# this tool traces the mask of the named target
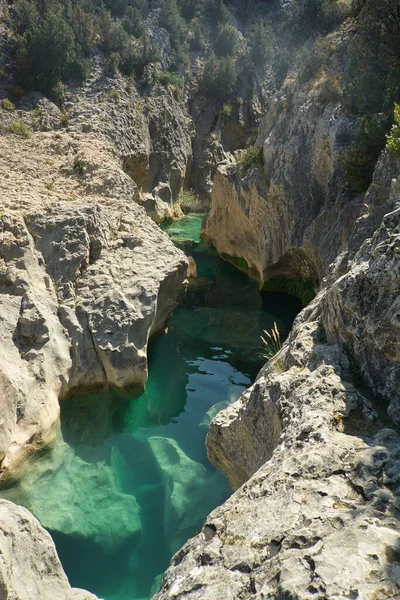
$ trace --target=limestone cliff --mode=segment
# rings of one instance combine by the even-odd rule
[[[2,205],[0,245],[1,269],[1,394],[4,407],[0,438],[1,469],[4,474],[31,449],[49,440],[59,414],[59,400],[71,392],[106,387],[142,387],[147,379],[147,344],[150,336],[162,330],[184,288],[187,260],[132,199],[136,187],[122,169],[120,159],[105,134],[50,130],[58,123],[57,109],[42,98],[32,99],[40,103],[42,119],[49,131],[36,131],[26,140],[10,134],[0,137],[0,192]],[[19,113],[21,120],[29,118],[33,105]],[[2,120],[6,125],[12,117],[3,110]]]
[[[347,246],[351,228],[362,207],[362,200],[351,196],[342,175],[340,156],[353,143],[360,120],[343,108],[337,97],[326,92],[333,78],[340,89],[340,78],[343,74],[343,55],[346,51],[347,38],[341,32],[333,33],[331,43],[337,48],[330,60],[330,70],[319,72],[307,82],[303,82],[299,73],[294,71],[288,75],[282,86],[271,99],[259,128],[256,148],[262,149],[263,167],[243,166],[240,160],[243,153],[230,158],[218,167],[213,186],[211,208],[205,223],[203,233],[214,244],[221,254],[244,259],[252,275],[263,284],[266,279],[276,276],[294,277],[299,274],[317,284],[327,274],[329,265]]]
[[[214,417],[207,439],[208,459],[224,472],[235,494],[209,516],[201,530],[174,557],[155,599],[267,599],[288,598],[295,600],[338,598],[393,599],[400,596],[399,527],[400,476],[399,449],[400,402],[399,387],[400,359],[399,334],[400,246],[399,161],[385,150],[379,158],[371,185],[366,193],[353,198],[343,176],[339,155],[353,141],[359,122],[336,102],[326,102],[315,80],[305,85],[288,78],[272,102],[260,128],[257,145],[263,149],[263,168],[246,169],[232,157],[219,166],[214,181],[211,209],[204,225],[204,235],[211,239],[221,254],[245,260],[251,274],[263,283],[270,277],[303,275],[321,289],[313,302],[301,312],[283,349],[263,368],[254,384],[241,398]]]

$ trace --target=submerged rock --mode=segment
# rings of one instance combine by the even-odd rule
[[[35,515],[46,529],[74,537],[92,541],[100,546],[104,552],[115,552],[124,541],[135,538],[137,543],[141,533],[141,524],[140,509],[135,497],[121,492],[113,471],[107,459],[107,450],[101,448],[86,452],[85,461],[67,444],[59,438],[54,447],[38,460],[34,458],[25,465],[17,484],[10,488],[1,490],[2,496],[17,503],[23,502]]]
[[[197,522],[197,516],[200,512],[204,512],[207,505],[211,507],[216,505],[221,499],[222,494],[220,488],[216,488],[216,498],[210,497],[210,480],[218,478],[218,474],[205,468],[202,464],[196,462],[189,458],[175,440],[161,437],[149,437],[149,443],[156,460],[165,491],[164,508],[164,531],[166,538],[170,540],[171,552],[175,552],[191,532],[193,528],[193,524]],[[204,495],[199,492],[204,487]]]

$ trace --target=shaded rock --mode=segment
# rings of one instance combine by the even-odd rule
[[[69,343],[59,319],[57,298],[41,257],[36,250],[26,225],[21,216],[3,215],[0,224],[0,309],[1,313],[0,326],[1,342],[0,357],[0,393],[2,404],[2,418],[0,426],[0,454],[2,468],[6,469],[16,461],[21,459],[28,446],[34,448],[52,437],[52,429],[59,415],[58,397],[67,391],[71,361],[69,353]]]
[[[400,228],[400,207],[391,213],[386,215],[373,237],[365,242],[350,264],[348,272],[333,283],[322,301],[323,324],[330,340],[340,340],[350,354],[354,363],[360,371],[360,378],[366,382],[369,389],[389,402],[389,414],[396,424],[400,426]]]

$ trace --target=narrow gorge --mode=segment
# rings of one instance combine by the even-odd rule
[[[0,513],[0,600],[221,600],[328,600],[333,599],[386,600],[400,598],[400,149],[399,8],[387,0],[379,8],[370,0],[214,1],[166,0],[76,1],[0,0]]]

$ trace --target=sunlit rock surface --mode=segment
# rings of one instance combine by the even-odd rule
[[[58,559],[53,541],[50,536],[28,510],[4,500],[0,500],[0,514],[1,526],[0,547],[0,593],[2,598],[20,598],[24,600],[85,600],[96,600],[95,596],[86,591],[75,589],[71,587]]]
[[[34,211],[24,216],[11,213],[2,215],[1,223],[0,254],[2,276],[0,284],[2,343],[0,354],[0,382],[4,406],[3,421],[0,427],[0,454],[3,470],[17,461],[31,448],[50,437],[59,413],[58,399],[71,390],[86,390],[109,387],[142,387],[147,378],[147,344],[150,336],[162,330],[184,288],[187,261],[184,256],[135,203],[129,205],[121,204],[111,207],[84,205],[66,205]]]

